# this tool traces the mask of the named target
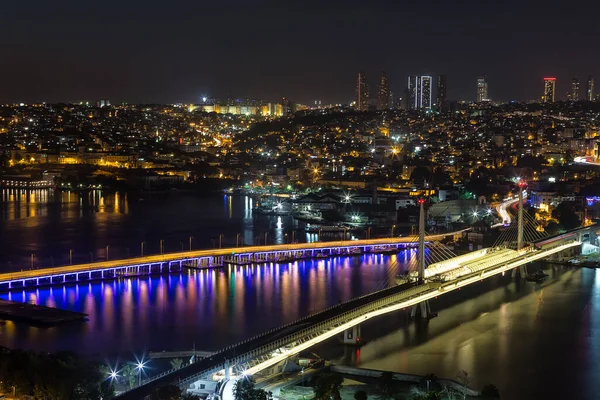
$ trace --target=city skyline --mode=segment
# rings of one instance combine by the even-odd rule
[[[388,71],[391,92],[401,94],[408,75],[445,75],[449,77],[448,100],[469,100],[473,98],[473,80],[484,74],[490,80],[490,98],[500,101],[539,99],[541,76],[556,76],[558,100],[568,93],[571,77],[598,76],[600,56],[591,51],[598,29],[593,22],[594,6],[581,16],[571,16],[574,5],[533,2],[515,9],[511,4],[492,5],[467,2],[452,5],[435,1],[426,5],[349,2],[313,5],[306,2],[293,11],[275,3],[251,4],[235,1],[226,9],[216,6],[183,2],[176,6],[150,1],[139,7],[136,3],[120,4],[110,1],[100,4],[65,1],[59,5],[10,3],[2,14],[2,44],[8,57],[0,65],[0,74],[7,78],[0,94],[0,102],[53,102],[108,98],[114,102],[145,103],[197,102],[202,96],[223,97],[230,95],[276,100],[284,96],[304,104],[320,99],[325,103],[350,103],[353,97],[352,84],[358,70],[364,70],[376,83],[380,70]],[[396,26],[402,26],[406,37],[419,36],[420,41],[402,40],[393,34]],[[364,33],[359,40],[349,40],[346,33],[361,25]],[[577,34],[566,35],[561,26],[572,26],[577,17]],[[511,25],[511,35],[501,33],[508,20]],[[242,40],[251,31],[254,39]]]

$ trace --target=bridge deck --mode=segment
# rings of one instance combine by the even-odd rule
[[[340,241],[259,246],[251,246],[179,252],[125,259],[111,260],[90,263],[12,272],[0,274],[0,284],[14,281],[36,279],[56,276],[105,271],[126,266],[142,266],[162,264],[197,259],[205,257],[218,257],[239,254],[251,254],[309,250],[323,250],[323,249],[390,245],[415,242],[415,237],[397,237],[388,238],[348,241]],[[458,231],[426,236],[426,241],[432,241],[461,233],[467,230]]]

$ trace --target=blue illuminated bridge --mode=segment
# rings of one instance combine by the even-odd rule
[[[95,280],[114,279],[120,277],[126,277],[177,272],[186,268],[203,269],[220,267],[227,263],[241,265],[275,262],[286,262],[297,259],[326,258],[335,256],[396,251],[416,246],[418,240],[414,237],[388,238],[351,241],[352,240],[329,242],[303,243],[296,244],[240,247],[180,252],[124,259],[113,260],[32,270],[26,270],[0,274],[0,290],[10,290]],[[425,236],[425,241],[434,241],[450,236],[460,237],[466,230]]]

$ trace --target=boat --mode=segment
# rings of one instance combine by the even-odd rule
[[[271,208],[265,207],[258,207],[254,209],[253,210],[254,213],[264,215],[268,215],[285,216],[290,214],[290,212],[282,209],[278,207]]]
[[[307,227],[306,226],[305,231],[309,233],[342,233],[350,230],[348,228],[340,225],[312,225]]]
[[[294,218],[301,221],[312,223],[319,223],[324,221],[322,217],[318,214],[315,214],[308,211],[302,211],[294,213]]]
[[[537,272],[527,274],[526,279],[528,281],[539,283],[540,283],[546,279],[549,275],[540,270],[536,271]]]
[[[389,246],[385,246],[380,248],[372,251],[374,252],[372,253],[387,255],[397,254],[398,253],[398,249],[394,247]]]

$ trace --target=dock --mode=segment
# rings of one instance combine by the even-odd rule
[[[5,300],[0,300],[0,319],[8,320],[16,322],[21,322],[36,326],[48,327],[66,323],[87,320],[88,314],[76,312],[55,308],[47,307],[33,304],[17,302]]]

